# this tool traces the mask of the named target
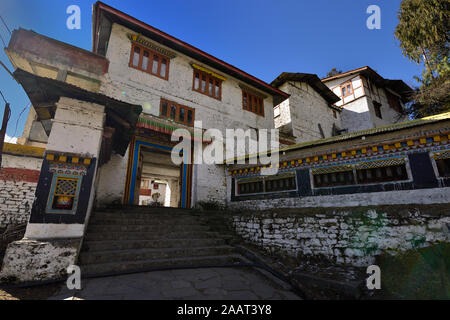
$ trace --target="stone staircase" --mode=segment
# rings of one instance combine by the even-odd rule
[[[248,261],[235,251],[234,247],[229,244],[232,239],[220,214],[190,210],[164,208],[128,207],[128,208],[94,212],[90,220],[78,262],[84,275],[94,275],[145,270],[154,268],[220,265],[231,265]]]

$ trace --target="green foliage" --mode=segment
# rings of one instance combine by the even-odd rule
[[[412,248],[415,249],[419,248],[424,244],[426,243],[426,237],[423,235],[416,235],[410,240]]]
[[[449,96],[450,88],[449,36],[450,24],[450,1],[446,0],[403,0],[400,6],[400,10],[398,14],[399,22],[396,28],[395,35],[400,42],[400,46],[404,55],[417,64],[424,64],[424,67],[421,78],[417,77],[416,78],[420,85],[413,97],[413,101],[407,108],[408,113],[414,118],[418,118],[448,111],[450,111],[450,100]]]
[[[449,26],[449,18],[450,2],[447,0],[402,0],[400,7],[400,12],[398,13],[399,23],[396,28],[395,35],[399,40],[404,55],[413,61],[417,63],[425,62],[430,72],[436,71],[436,66],[443,57],[448,55],[448,44],[449,38],[448,34]]]
[[[398,254],[394,256],[388,254],[384,254],[378,257],[376,264],[379,265],[381,270],[382,290],[386,298],[399,299],[450,299],[450,243],[442,242],[430,247],[410,250]]]
[[[326,78],[340,74],[342,74],[342,70],[338,70],[337,68],[333,68],[326,74]]]

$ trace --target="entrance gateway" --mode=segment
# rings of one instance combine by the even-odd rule
[[[166,155],[171,164],[170,156],[172,151],[177,152],[181,152],[181,150],[174,149],[174,147],[166,143],[146,137],[138,136],[134,136],[130,144],[127,172],[127,177],[125,186],[124,199],[124,204],[135,205],[139,204],[139,198],[142,180],[147,175],[144,169],[146,165],[146,161],[150,162],[149,167],[157,165],[159,170],[165,166],[159,165],[152,161],[152,156],[156,157],[161,154]],[[179,183],[168,183],[166,188],[170,188],[170,197],[171,197],[170,206],[173,207],[190,208],[191,204],[192,174],[192,163],[186,159],[187,155],[184,155],[184,161],[179,167],[180,174],[177,180],[174,176],[165,176],[162,174],[155,176],[154,169],[147,173],[149,178],[170,179]],[[176,198],[176,194],[180,194],[180,202],[174,205],[172,199]],[[172,165],[165,165],[166,168],[175,167]],[[165,200],[163,203],[167,203]]]
[[[171,159],[171,153],[176,152],[182,154],[182,150],[174,149],[179,141],[171,141],[171,135],[173,131],[179,128],[187,129],[192,133],[191,138],[194,139],[192,128],[188,128],[168,121],[164,119],[157,119],[149,115],[141,115],[136,125],[136,131],[130,142],[129,149],[126,180],[124,190],[123,203],[129,205],[149,204],[149,202],[154,202],[154,198],[148,202],[140,200],[140,195],[145,195],[144,198],[149,199],[155,192],[160,193],[161,197],[159,201],[165,206],[184,208],[191,208],[192,188],[193,163],[192,159],[187,159],[188,155],[187,153],[183,155],[183,163],[178,166],[173,163]],[[165,183],[165,190],[154,190],[149,185],[155,185],[152,181],[157,183],[159,181]],[[163,193],[165,197],[170,197],[170,199],[162,199]],[[202,142],[209,143],[209,139]],[[193,156],[192,149],[190,155]]]

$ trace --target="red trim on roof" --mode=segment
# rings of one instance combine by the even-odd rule
[[[111,7],[99,1],[94,4],[94,10],[97,11],[96,19],[98,23],[98,16],[99,10],[103,10],[122,18],[162,37],[186,48],[233,71],[240,74],[245,77],[250,79],[258,83],[273,92],[286,98],[290,96],[284,92],[273,87],[267,83],[235,67],[203,51],[158,29],[155,28],[121,11]],[[94,45],[95,51],[97,48],[97,40],[98,42],[97,34],[97,24],[96,22],[95,31]]]

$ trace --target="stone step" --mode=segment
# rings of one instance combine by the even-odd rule
[[[161,219],[151,218],[146,219],[124,218],[103,218],[93,216],[89,221],[89,225],[165,225],[169,224],[190,225],[195,225],[207,223],[207,222],[197,218],[185,219],[187,218],[178,218],[174,217]]]
[[[81,266],[81,272],[82,276],[90,275],[105,274],[114,272],[137,271],[144,271],[142,269],[179,267],[183,266],[214,266],[236,264],[247,261],[242,256],[233,254],[234,255],[204,256],[194,257],[152,260],[138,261],[125,261],[118,263],[117,262],[93,264]]]
[[[200,214],[181,214],[159,213],[135,213],[113,212],[115,213],[109,212],[94,212],[92,218],[109,219],[141,219],[158,220],[171,219],[184,220],[182,219],[189,220],[195,220],[200,218],[203,216]]]
[[[187,231],[173,232],[104,232],[100,233],[90,232],[87,233],[86,240],[144,240],[167,239],[190,239],[213,238],[221,238],[221,236],[218,232],[202,231],[194,231],[185,230]]]
[[[96,209],[95,212],[100,213],[133,213],[156,214],[160,213],[161,214],[174,214],[178,215],[187,214],[187,215],[192,214],[201,213],[200,211],[192,209],[175,208],[163,207],[157,207],[135,206],[125,206],[127,207],[115,208],[110,208]]]
[[[234,253],[234,248],[230,246],[226,246],[203,247],[181,248],[167,248],[163,249],[157,248],[150,249],[148,248],[142,249],[124,250],[85,252],[81,252],[79,259],[80,264],[83,265],[129,261],[137,261],[183,258],[181,257],[190,258],[201,256],[216,256]]]
[[[192,232],[210,231],[210,227],[196,224],[194,225],[176,225],[172,224],[166,225],[132,225],[126,224],[124,225],[89,225],[87,232],[90,233],[98,233],[121,232],[141,232],[158,233],[167,232],[171,233],[184,231],[187,229]]]
[[[226,244],[226,240],[219,238],[215,239],[205,238],[203,239],[166,239],[144,240],[132,240],[110,241],[84,241],[83,246],[83,251],[97,251],[120,250],[140,249],[147,248],[172,248],[195,247],[221,246]]]

